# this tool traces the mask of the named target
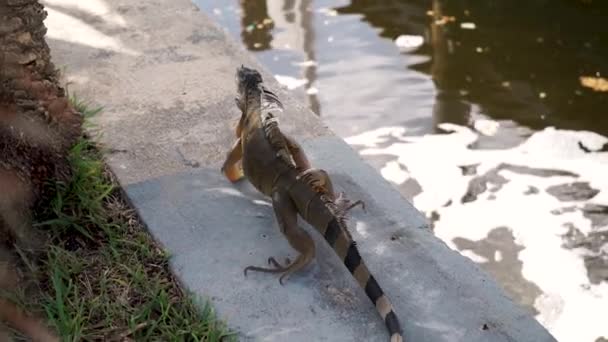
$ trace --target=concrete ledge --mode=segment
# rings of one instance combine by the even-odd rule
[[[101,142],[113,149],[106,159],[152,234],[172,253],[171,268],[188,288],[203,297],[210,298],[221,316],[248,341],[387,341],[388,336],[376,311],[331,250],[318,238],[318,258],[307,270],[291,277],[285,286],[280,286],[276,278],[265,274],[253,274],[244,279],[241,269],[250,264],[262,264],[268,256],[294,256],[288,245],[278,231],[268,202],[244,182],[234,186],[221,177],[219,167],[234,137],[233,126],[238,114],[233,102],[235,68],[243,63],[263,70],[257,62],[186,0],[139,2],[132,0],[118,0],[107,4],[105,12],[96,14],[83,3],[53,9],[47,22],[54,62],[67,66],[67,78],[74,83],[71,90],[104,106],[105,110],[97,120],[103,132]],[[281,119],[281,127],[301,141],[314,164],[329,171],[339,189],[346,191],[351,198],[365,200],[369,212],[353,211],[352,232],[370,269],[393,301],[408,341],[554,341],[550,334],[528,314],[509,300],[495,282],[470,261],[448,248],[427,229],[425,219],[345,143],[331,133],[319,119],[285,93],[268,73],[263,71],[269,84],[284,101],[288,110]],[[77,25],[86,25],[102,38],[79,41],[74,35],[84,30]]]

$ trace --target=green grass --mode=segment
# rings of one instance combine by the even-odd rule
[[[101,153],[92,141],[84,137],[72,148],[69,158],[75,174],[69,184],[56,183],[57,195],[49,207],[38,211],[36,227],[47,230],[51,236],[47,256],[38,272],[40,295],[31,297],[28,307],[42,307],[51,325],[65,341],[107,341],[111,340],[162,341],[224,341],[237,339],[216,316],[210,304],[197,305],[191,296],[183,291],[168,269],[168,255],[155,242],[140,223],[134,212],[126,205],[120,192],[103,162]],[[90,110],[81,99],[71,97],[72,103],[87,119],[98,113],[101,109]]]

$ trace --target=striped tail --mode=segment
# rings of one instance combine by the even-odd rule
[[[344,264],[365,292],[375,306],[386,325],[390,336],[390,342],[402,342],[403,340],[400,323],[393,309],[392,304],[368,269],[364,263],[356,246],[356,242],[352,239],[339,218],[335,217],[328,224],[324,234],[324,238],[336,252],[343,261]]]

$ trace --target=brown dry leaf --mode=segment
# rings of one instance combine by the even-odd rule
[[[606,78],[589,76],[581,76],[579,79],[582,86],[585,87],[590,88],[595,91],[604,92],[608,92],[608,81]]]

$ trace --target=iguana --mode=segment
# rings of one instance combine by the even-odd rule
[[[400,324],[391,303],[362,260],[355,242],[347,229],[345,216],[348,210],[364,202],[358,201],[352,203],[341,194],[335,195],[331,180],[325,171],[312,168],[301,146],[291,137],[279,129],[276,115],[283,111],[283,105],[276,95],[264,86],[262,77],[258,71],[242,66],[236,72],[238,94],[236,103],[242,114],[236,129],[237,139],[228,153],[221,170],[230,181],[235,182],[244,177],[258,190],[271,198],[273,209],[281,231],[285,236],[290,244],[299,254],[293,262],[287,260],[284,266],[271,257],[267,261],[272,268],[249,266],[244,269],[245,276],[249,270],[273,273],[281,273],[279,280],[282,285],[285,278],[309,264],[315,255],[315,245],[311,236],[296,223],[298,214],[321,233],[340,258],[373,303],[387,326],[391,342],[403,342]]]

